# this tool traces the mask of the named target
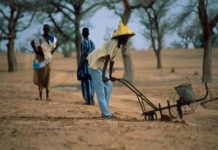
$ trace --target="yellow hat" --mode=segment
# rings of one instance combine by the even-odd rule
[[[113,34],[112,33],[112,38],[115,38],[120,36],[125,35],[130,37],[135,35],[135,34],[129,27],[124,25],[121,20],[120,23],[118,27],[118,30],[117,28]]]

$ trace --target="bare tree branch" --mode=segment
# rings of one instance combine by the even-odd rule
[[[34,18],[36,13],[34,12],[31,16],[31,17],[28,24],[22,28],[20,29],[15,30],[18,32],[20,32],[26,30],[28,27],[29,29],[29,27],[31,24]]]
[[[22,11],[23,12],[22,8],[19,8],[19,7],[15,9],[15,12],[17,12],[14,18],[14,23],[15,21],[14,25],[16,25],[17,21],[21,18],[23,17]]]
[[[108,0],[104,2],[104,5],[108,8],[115,11],[114,12],[114,13],[119,16],[121,17],[122,15],[122,13],[119,13],[115,5],[118,3],[122,2],[122,0],[109,0],[111,1]]]
[[[9,17],[6,15],[2,9],[0,9],[0,12],[6,20],[9,20]]]
[[[82,15],[84,15],[91,11],[93,9],[99,7],[103,4],[105,3],[103,2],[101,3],[95,3],[82,12]]]
[[[187,20],[193,12],[196,13],[196,9],[195,11],[197,4],[197,2],[190,1],[187,5],[188,6],[181,6],[184,7],[184,11],[180,11],[182,12],[178,15],[176,22],[175,20],[175,24],[174,27],[180,26],[181,24],[186,22],[186,18]],[[198,10],[197,13],[198,15]]]
[[[206,8],[204,6],[204,0],[199,0],[198,10],[199,12],[199,17],[202,27],[207,27],[208,20],[207,11],[206,13]]]
[[[75,13],[75,11],[74,11],[68,7],[64,5],[63,5],[60,3],[56,3],[52,1],[49,3],[55,7],[55,8],[60,7],[67,10],[72,13]]]
[[[16,0],[18,1],[12,0],[0,0],[6,5],[10,5],[15,6],[21,8],[25,8],[25,10],[36,10],[44,6],[46,1],[46,4],[49,0],[40,1],[34,2],[36,1],[21,0]],[[37,4],[37,8],[36,6]]]
[[[111,6],[110,9],[113,9],[115,14],[119,16],[120,17],[122,17],[123,13],[119,12],[115,6]]]
[[[50,14],[48,14],[50,19],[58,31],[59,32],[61,32],[59,33],[67,39],[70,39],[70,37],[62,31],[61,27],[59,27],[59,26],[52,15],[53,14],[48,13]]]
[[[57,10],[61,12],[64,16],[70,20],[70,21],[75,22],[75,19],[71,18],[70,15],[71,14],[68,14],[63,10],[61,5],[53,5],[56,9],[57,7]],[[65,7],[64,6],[64,8],[65,8]]]
[[[0,40],[7,40],[8,38],[9,37],[3,36],[0,35]]]
[[[218,14],[216,14],[216,15],[210,22],[210,27],[211,29],[215,27],[218,22]]]
[[[146,4],[144,0],[143,1],[138,3],[138,4],[130,6],[131,9],[137,9],[142,8],[146,9],[151,7],[156,1],[157,0],[151,0],[147,3]]]
[[[80,6],[86,1],[84,0],[72,0],[70,1],[72,5],[73,4],[75,7]]]
[[[0,25],[0,29],[2,32],[3,33],[6,35],[8,35],[8,32],[1,26]]]

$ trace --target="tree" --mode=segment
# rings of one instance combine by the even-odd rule
[[[87,0],[58,0],[54,1],[50,0],[48,2],[51,7],[53,7],[53,11],[45,11],[47,12],[49,17],[57,29],[65,38],[73,40],[73,42],[74,42],[77,54],[77,63],[79,63],[80,57],[80,46],[81,38],[80,34],[81,20],[85,17],[89,15],[92,15],[104,2],[104,0],[89,1]],[[70,32],[65,32],[63,26],[61,28],[61,25],[63,25],[63,22],[59,22],[59,23],[53,18],[53,14],[60,15],[61,13],[61,16],[66,18],[70,22],[67,22],[69,23],[64,25],[68,25],[68,31],[69,30],[70,30],[75,33],[70,35],[68,34],[65,33],[72,33]],[[72,24],[72,28],[70,28],[69,27],[70,26],[71,27]],[[72,37],[73,34],[74,37]],[[71,36],[70,39],[69,36]]]
[[[205,83],[210,82],[212,78],[212,38],[213,28],[215,28],[218,21],[218,12],[217,12],[214,14],[209,14],[209,13],[208,9],[210,8],[209,6],[209,1],[205,0],[198,0],[198,14],[201,25],[201,26],[203,32],[204,50],[203,63],[202,82]],[[212,5],[214,5],[214,3],[210,3]]]
[[[144,27],[144,31],[143,33],[144,37],[151,40],[151,45],[155,53],[155,55],[157,59],[157,69],[161,69],[162,67],[161,56],[161,52],[163,45],[164,36],[172,29],[172,21],[169,21],[170,19],[167,15],[169,8],[172,5],[173,1],[171,0],[168,1],[158,1],[153,5],[150,8],[144,7],[143,8],[140,12],[140,21],[141,23]]]
[[[201,27],[199,21],[195,19],[196,20],[192,21],[190,25],[185,25],[181,26],[177,32],[177,34],[180,38],[181,39],[180,43],[182,44],[184,48],[189,48],[189,44],[190,46],[191,44],[195,47],[193,48],[202,48],[203,46],[202,32],[198,29]]]
[[[112,0],[108,1],[106,5],[109,9],[113,9],[116,15],[120,16],[121,19],[125,25],[129,23],[128,22],[130,18],[133,11],[133,10],[141,8],[143,6],[144,8],[148,8],[153,5],[153,3],[157,0],[137,0],[129,2],[131,1],[129,0],[115,0],[111,1]],[[129,48],[128,50],[127,46],[123,46],[121,49],[122,56],[123,60],[124,68],[124,78],[129,81],[132,82],[133,82],[134,76],[134,72],[131,58]],[[120,5],[124,8],[122,9],[121,7],[120,9]],[[122,11],[119,11],[120,10]]]
[[[185,46],[180,43],[182,42],[174,41],[169,44],[172,45],[168,48],[176,48],[180,49],[181,48],[185,48],[183,47]]]
[[[28,13],[29,15],[29,20],[25,19],[25,22],[24,19],[24,15],[26,12],[26,10],[24,8],[25,3],[16,2],[3,0],[0,3],[0,18],[1,24],[0,29],[2,33],[2,34],[0,38],[2,40],[6,40],[8,41],[7,46],[7,50],[8,66],[8,70],[9,72],[13,72],[17,71],[17,67],[16,58],[14,50],[14,46],[17,33],[17,32],[21,32],[28,28],[33,20],[34,16],[34,13]]]
[[[184,46],[183,47],[187,49],[187,47],[188,49],[191,42],[192,30],[193,31],[191,28],[185,27],[184,28],[180,28],[178,32],[177,33],[178,35],[181,39],[180,43]],[[191,32],[189,32],[190,30]]]
[[[203,56],[202,78],[202,82],[206,84],[212,80],[212,41],[214,33],[213,30],[216,29],[217,24],[218,20],[218,11],[217,13],[218,6],[214,4],[218,1],[214,0],[209,0],[211,1],[205,0],[195,0],[193,1],[188,1],[179,15],[177,23],[177,25],[180,24],[181,26],[184,21],[185,23],[188,17],[189,19],[192,14],[196,18],[198,18],[200,25],[202,36],[201,38],[203,42],[204,53]]]

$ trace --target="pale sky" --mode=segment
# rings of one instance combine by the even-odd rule
[[[92,26],[90,28],[90,38],[93,40],[97,47],[101,46],[104,42],[104,38],[106,34],[107,31],[105,30],[109,30],[109,32],[113,32],[113,30],[117,28],[119,24],[120,18],[120,17],[114,14],[113,15],[113,11],[110,11],[104,8],[96,12],[94,16],[90,19],[90,22]],[[128,24],[128,25],[136,34],[136,35],[132,37],[133,44],[135,48],[140,49],[144,49],[144,48],[149,46],[144,37],[141,35],[140,30],[140,25],[137,18],[135,21],[132,16]]]

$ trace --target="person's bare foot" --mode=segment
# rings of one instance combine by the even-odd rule
[[[46,99],[47,101],[51,101],[51,98],[47,97]]]
[[[181,123],[186,124],[186,121],[180,118],[177,118],[172,120],[174,123]]]
[[[35,100],[42,100],[42,97],[36,97]]]

